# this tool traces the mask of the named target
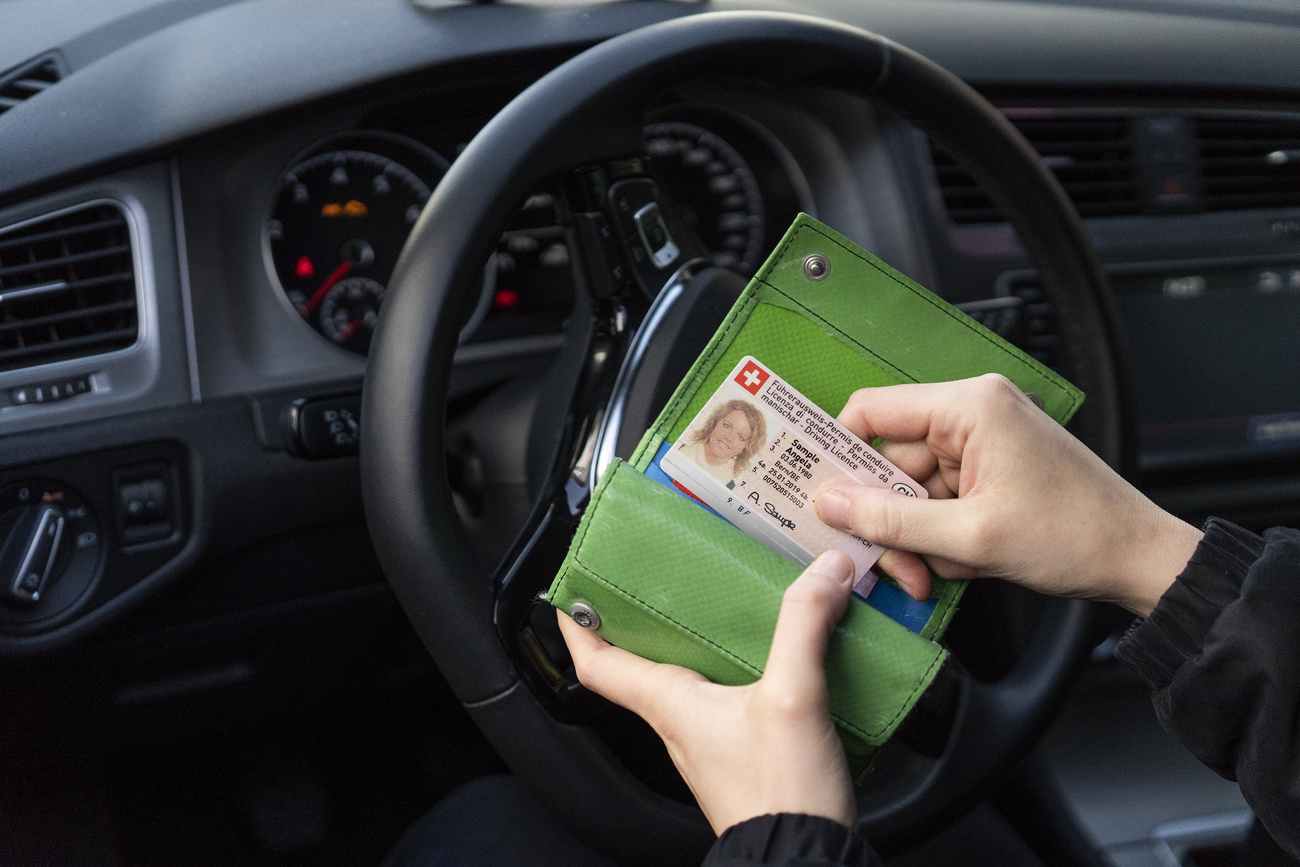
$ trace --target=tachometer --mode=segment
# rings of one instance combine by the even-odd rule
[[[447,162],[418,144],[392,136],[376,135],[351,141],[356,147],[324,150],[294,165],[283,177],[266,230],[271,262],[287,301],[305,322],[340,347],[363,354],[367,351],[384,291],[402,247]]]
[[[766,224],[763,195],[753,172],[735,148],[717,134],[691,123],[671,121],[651,124],[645,128],[646,152],[655,162],[656,171],[673,194],[678,211],[708,250],[715,264],[751,275],[763,258]]]

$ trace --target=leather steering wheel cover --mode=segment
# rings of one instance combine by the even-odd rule
[[[613,38],[573,58],[524,91],[479,133],[441,181],[410,237],[391,280],[370,355],[363,399],[361,469],[369,531],[391,585],[443,674],[504,758],[558,816],[616,857],[645,864],[698,858],[712,837],[698,812],[649,791],[620,766],[602,742],[585,730],[555,722],[521,684],[493,627],[493,591],[464,539],[445,475],[444,415],[461,314],[480,267],[513,209],[539,181],[575,166],[640,152],[643,110],[671,83],[704,76],[750,78],[787,86],[828,85],[874,99],[934,135],[989,188],[1030,250],[1064,322],[1089,335],[1100,335],[1084,358],[1072,358],[1076,376],[1101,422],[1090,443],[1113,465],[1120,452],[1116,320],[1101,269],[1065,194],[1006,120],[963,82],[922,57],[865,31],[804,16],[744,12],[689,15]],[[1014,740],[1035,734],[1084,634],[1077,603],[1064,603],[1052,653],[1040,657],[1050,668],[1025,668],[1009,687],[1032,683],[1044,688],[1017,710],[1030,722]],[[910,803],[876,821],[914,826],[928,805]],[[941,811],[972,793],[951,791]]]

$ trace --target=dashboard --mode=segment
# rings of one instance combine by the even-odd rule
[[[579,50],[632,28],[708,9],[761,8],[809,12],[879,32],[948,66],[986,95],[1038,150],[1080,210],[1112,283],[1126,341],[1130,434],[1129,476],[1160,504],[1194,521],[1215,513],[1255,528],[1300,520],[1300,86],[1300,18],[1283,3],[1147,2],[729,2],[465,3],[448,0],[119,1],[67,24],[36,11],[37,0],[11,0],[0,14],[16,23],[0,41],[0,530],[0,657],[54,659],[78,642],[202,620],[379,581],[377,573],[298,575],[173,604],[206,565],[280,541],[362,522],[356,450],[365,356],[406,237],[458,153],[510,98]],[[829,89],[785,91],[738,81],[685,81],[646,117],[643,153],[626,157],[657,183],[683,242],[712,264],[750,275],[800,210],[818,217],[1067,375],[1058,322],[1017,239],[975,183],[941,150],[897,118]],[[581,207],[573,177],[556,178],[518,202],[463,313],[450,414],[469,413],[504,386],[545,368],[564,347],[566,325],[589,284],[575,227]],[[654,245],[616,230],[612,258],[634,271]],[[1093,828],[1103,843],[1127,840],[1114,823]],[[1215,789],[1219,812],[1243,806]]]

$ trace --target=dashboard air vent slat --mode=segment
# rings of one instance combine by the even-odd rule
[[[1140,207],[1140,191],[1133,153],[1131,123],[1128,117],[1087,115],[1071,116],[1013,116],[1008,117],[1034,147],[1061,183],[1082,216],[1110,216],[1137,213]],[[973,179],[950,157],[935,145],[931,147],[944,204],[953,223],[997,222],[1004,219]]]
[[[4,73],[0,73],[0,115],[28,99],[38,94],[63,78],[63,68],[58,55],[45,55]]]
[[[0,267],[0,281],[11,279],[16,276],[25,274],[35,271],[56,268],[90,262],[111,256],[119,256],[130,251],[129,243],[104,248],[83,253],[72,254],[50,259],[9,267]]]
[[[75,357],[97,354],[100,350],[93,352],[85,350],[95,349],[106,342],[113,343],[129,338],[128,344],[134,340],[135,328],[125,329],[94,335],[88,335],[63,341],[62,345],[65,349],[82,350],[74,353]],[[0,369],[11,369],[31,366],[39,362],[30,360],[41,354],[41,346],[32,346],[4,350],[0,350]]]
[[[1300,206],[1300,116],[1261,117],[1203,116],[1194,120],[1201,167],[1204,208],[1211,211]]]
[[[134,301],[116,301],[90,308],[77,309],[16,322],[0,322],[0,332],[10,331],[25,328],[31,328],[70,322],[80,317],[95,316],[117,313],[135,309]]]
[[[107,352],[133,345],[138,333],[136,277],[127,215],[116,205],[103,202],[63,212],[0,232],[0,371]]]
[[[120,219],[114,218],[84,225],[77,225],[65,228],[55,229],[30,235],[25,234],[18,238],[7,240],[5,235],[0,235],[0,253],[8,247],[26,245],[39,242],[64,239],[70,236],[94,230],[111,228],[120,224]]]

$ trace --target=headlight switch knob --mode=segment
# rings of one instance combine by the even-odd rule
[[[49,582],[55,578],[65,546],[67,516],[59,506],[49,503],[38,503],[11,510],[0,518],[0,527],[7,527],[7,533],[0,551],[0,576],[4,581],[4,591],[8,601],[30,605],[39,602]]]

